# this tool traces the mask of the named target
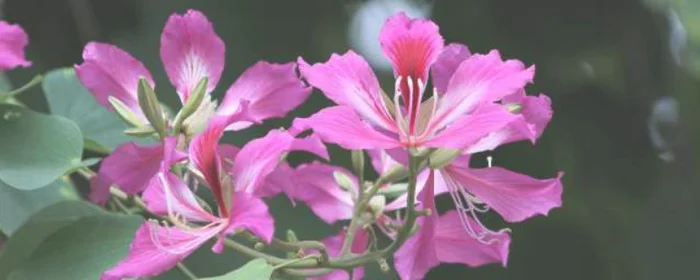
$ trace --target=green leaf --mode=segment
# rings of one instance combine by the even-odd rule
[[[268,264],[265,260],[261,259],[256,259],[249,262],[240,268],[224,275],[213,277],[199,279],[202,280],[250,280],[248,279],[263,280],[270,279],[274,270],[274,268]]]
[[[91,204],[76,200],[58,202],[43,209],[33,215],[9,238],[0,251],[0,279],[8,279],[9,274],[32,255],[35,250],[39,247],[42,241],[58,230],[82,218],[97,215],[103,215],[105,211]]]
[[[10,273],[9,280],[40,279],[66,280],[83,279],[99,279],[101,274],[106,270],[112,267],[127,255],[129,246],[135,233],[142,222],[141,217],[132,215],[131,216],[108,213],[84,217],[56,231],[43,241],[30,257]]]
[[[54,114],[65,117],[73,121],[78,125],[87,141],[85,142],[92,142],[87,147],[100,152],[111,150],[123,143],[131,141],[136,141],[140,143],[149,143],[148,139],[139,139],[127,136],[122,132],[129,127],[119,118],[115,112],[109,110],[98,103],[93,96],[80,82],[77,78],[72,68],[64,68],[50,71],[46,76],[42,85],[50,110]]]
[[[83,142],[80,130],[73,122],[58,116],[51,116],[34,112],[30,110],[12,105],[0,104],[0,156],[0,180],[13,187],[26,190],[36,189],[48,185],[80,162],[83,148]]]
[[[10,236],[31,216],[45,207],[60,201],[70,199],[77,199],[78,196],[73,187],[69,182],[62,178],[57,180],[45,187],[40,189],[24,191],[9,186],[0,181],[0,230]]]

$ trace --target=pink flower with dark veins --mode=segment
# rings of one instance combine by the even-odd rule
[[[4,21],[0,21],[0,71],[9,70],[18,67],[23,67],[25,68],[31,66],[31,62],[25,59],[25,49],[28,43],[28,36],[22,28],[16,24],[10,24]]]
[[[311,129],[325,141],[339,145],[347,149],[389,149],[403,147],[427,147],[461,149],[473,144],[493,132],[498,130],[523,117],[509,112],[507,108],[496,103],[505,97],[521,90],[534,78],[534,67],[527,67],[518,60],[503,60],[498,51],[492,51],[487,54],[471,54],[465,46],[457,44],[445,45],[437,25],[429,20],[408,18],[405,14],[400,13],[386,20],[379,38],[384,53],[392,63],[396,79],[393,96],[387,96],[382,90],[374,74],[365,60],[351,50],[341,55],[333,54],[327,62],[310,65],[300,58],[299,62],[301,75],[313,86],[319,89],[338,105],[320,111],[308,118],[295,120],[296,132]],[[432,69],[434,89],[427,89],[429,75]],[[431,97],[424,101],[425,91],[432,92]]]

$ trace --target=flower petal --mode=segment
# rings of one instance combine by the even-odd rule
[[[424,84],[427,82],[428,74],[431,65],[436,61],[442,50],[444,43],[443,39],[439,32],[439,28],[436,24],[429,20],[421,19],[411,19],[403,12],[395,15],[387,19],[380,33],[380,44],[384,53],[390,60],[393,65],[395,76],[410,77],[414,79],[421,79]]]
[[[195,196],[184,182],[172,173],[166,172],[161,172],[152,179],[149,186],[144,192],[142,198],[148,210],[154,214],[172,216],[178,215],[185,218],[189,221],[204,222],[211,222],[216,220],[216,217],[202,209]]]
[[[369,125],[361,120],[351,108],[346,106],[335,106],[323,109],[308,118],[299,118],[295,119],[291,132],[296,133],[308,129],[313,129],[315,134],[321,137],[325,142],[337,144],[347,149],[386,149],[401,146],[397,139],[393,139],[375,130]]]
[[[152,146],[142,146],[132,143],[123,144],[115,149],[111,154],[102,161],[97,177],[92,180],[92,189],[91,200],[96,203],[101,204],[105,203],[109,196],[109,186],[115,185],[128,194],[136,194],[144,191],[153,177],[160,171],[164,169],[168,169],[174,163],[184,158],[183,154],[174,149],[176,139],[173,137],[166,138],[165,144],[159,144]]]
[[[479,169],[470,169],[451,166],[444,168],[444,176],[450,176],[452,180],[467,190],[501,215],[508,222],[519,222],[538,214],[547,215],[550,209],[561,206],[562,186],[561,182],[562,172],[555,178],[541,180],[517,173],[498,167]]]
[[[183,103],[187,100],[191,92],[203,77],[208,77],[207,93],[209,93],[217,86],[224,66],[225,52],[225,44],[214,31],[212,24],[201,11],[189,10],[183,15],[174,14],[169,17],[161,36],[160,55],[169,79],[176,89]]]
[[[226,232],[229,233],[236,230],[245,229],[249,230],[264,241],[268,243],[271,241],[274,234],[274,222],[273,218],[268,211],[267,205],[260,199],[248,193],[242,192],[234,192],[230,214],[229,216],[230,224]]]
[[[28,43],[28,37],[24,30],[18,24],[10,24],[4,21],[0,21],[0,71],[9,70],[20,66],[25,68],[31,66],[31,62],[25,59],[25,48]]]
[[[184,259],[201,245],[219,232],[222,227],[214,227],[202,228],[191,230],[185,230],[174,227],[163,227],[146,221],[138,230],[132,243],[127,257],[114,267],[104,272],[103,279],[118,279],[130,277],[149,277],[158,275],[174,267],[176,264]]]
[[[327,62],[310,65],[300,58],[298,60],[300,72],[310,85],[321,90],[324,95],[338,104],[351,107],[364,119],[368,120],[371,124],[389,131],[397,131],[396,126],[384,102],[383,94],[376,77],[368,64],[363,58],[351,51],[341,55],[333,54]]]
[[[446,46],[445,46],[432,67],[432,79],[434,87],[438,89],[438,93],[443,94],[447,91],[447,87],[451,77],[462,62],[472,55],[467,46],[457,43],[452,43]]]
[[[156,86],[150,73],[143,64],[128,53],[115,46],[109,44],[94,42],[90,42],[85,47],[83,51],[83,63],[75,66],[76,73],[78,78],[81,82],[93,95],[98,103],[109,109],[114,109],[108,100],[109,96],[113,96],[122,102],[135,113],[145,119],[139,105],[137,93],[138,87],[138,82],[140,77],[145,77],[151,87]]]
[[[433,129],[439,129],[451,123],[460,117],[474,110],[479,104],[497,101],[508,95],[516,92],[532,81],[534,74],[534,67],[525,68],[524,64],[517,60],[511,60],[503,61],[498,51],[493,50],[487,55],[474,54],[460,64],[450,79],[446,91],[440,99],[435,115],[431,120],[429,126]]]
[[[377,149],[375,150],[368,150],[367,152],[371,160],[372,165],[376,172],[381,176],[387,174],[389,171],[398,166],[401,166],[401,164],[388,154],[386,150]]]
[[[495,104],[484,104],[471,114],[465,115],[458,118],[451,124],[432,138],[426,141],[424,145],[428,147],[439,148],[464,149],[474,144],[491,133],[502,129],[521,116],[511,113],[501,105]]]
[[[294,195],[296,192],[297,186],[294,169],[285,162],[281,162],[277,168],[267,176],[261,186],[256,189],[255,195],[263,198],[272,197],[280,193],[286,194],[293,204]]]
[[[420,195],[423,209],[431,209],[435,214],[418,218],[416,223],[420,229],[404,243],[394,255],[395,267],[402,280],[417,280],[422,279],[429,271],[440,263],[435,245],[435,234],[437,219],[437,212],[434,206],[434,200],[433,185],[435,180],[433,171],[431,169],[426,184]]]
[[[495,236],[492,244],[485,244],[473,238],[466,233],[457,211],[452,210],[439,217],[438,219],[434,243],[439,261],[445,263],[462,263],[473,267],[491,263],[500,263],[505,267],[507,263],[510,240],[508,233],[502,233]],[[481,228],[478,223],[467,217],[473,228]],[[483,228],[478,230],[483,233]]]
[[[472,154],[489,150],[492,150],[501,145],[523,140],[529,140],[534,143],[536,139],[540,136],[551,119],[552,115],[551,101],[547,96],[542,94],[538,96],[525,96],[524,90],[503,99],[503,103],[507,106],[510,104],[518,104],[520,107],[520,117],[502,129],[491,133],[487,137],[483,138],[477,143],[469,147],[466,152]]]
[[[289,151],[303,151],[311,153],[324,159],[328,161],[330,160],[330,156],[326,147],[318,136],[314,134],[301,138],[295,138]]]
[[[277,64],[261,61],[246,70],[228,90],[218,110],[218,114],[230,114],[236,111],[240,105],[241,100],[248,100],[250,104],[249,113],[254,120],[258,122],[271,118],[278,118],[283,117],[306,100],[311,92],[311,88],[307,86],[296,76],[296,63]],[[238,122],[229,126],[229,130],[239,130],[250,126],[253,122]]]
[[[339,167],[335,167],[315,162],[299,166],[295,171],[295,192],[289,196],[297,200],[302,201],[311,208],[311,210],[325,222],[331,224],[339,220],[346,220],[352,218],[354,202],[350,193],[342,189],[335,180],[334,172],[341,172],[356,182],[357,180],[351,172]]]
[[[254,193],[264,181],[265,177],[273,171],[279,164],[283,153],[288,152],[292,145],[294,139],[289,133],[278,130],[272,130],[265,136],[249,142],[242,148],[236,157],[231,172],[235,182],[236,190]]]

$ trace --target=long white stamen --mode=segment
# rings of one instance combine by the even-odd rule
[[[480,220],[477,213],[483,213],[489,211],[490,207],[484,204],[482,209],[478,206],[481,202],[472,195],[451,176],[444,176],[448,187],[449,192],[453,200],[458,211],[458,216],[464,228],[470,236],[476,239],[483,244],[491,244],[495,242],[499,242],[497,235],[510,231],[510,229],[502,229],[498,231],[493,231],[487,228]],[[470,220],[471,219],[478,227],[482,228],[477,230]]]
[[[407,114],[409,119],[409,127],[414,121],[414,115],[413,113],[414,109],[413,109],[415,101],[414,94],[413,81],[410,75],[407,79],[408,90],[409,102],[407,110]],[[410,127],[409,131],[413,131],[414,127]]]
[[[402,138],[406,137],[408,134],[406,130],[405,123],[405,119],[403,113],[401,109],[400,102],[401,96],[402,94],[399,87],[401,79],[401,75],[397,79],[394,97],[394,103],[396,114],[396,119],[397,125],[400,131],[401,135]]]
[[[195,249],[207,239],[209,239],[214,233],[221,230],[222,223],[216,223],[216,227],[209,227],[207,232],[203,232],[196,237],[183,243],[178,243],[177,241],[172,239],[172,227],[164,227],[167,232],[165,235],[167,239],[162,241],[157,228],[148,227],[151,240],[156,248],[161,251],[171,254],[175,254],[177,255],[187,253]],[[158,226],[156,223],[150,226]]]
[[[492,167],[492,163],[493,157],[491,156],[487,156],[487,164],[488,168],[491,168]]]

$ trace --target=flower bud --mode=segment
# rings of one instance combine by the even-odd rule
[[[338,171],[334,171],[333,174],[335,180],[338,185],[344,190],[354,194],[355,192],[355,182],[346,174],[342,172]]]
[[[369,202],[368,205],[370,209],[375,216],[375,218],[383,213],[385,205],[386,205],[386,197],[382,195],[379,195],[372,197]]]
[[[450,149],[440,148],[431,153],[429,157],[429,164],[432,169],[439,169],[450,164],[455,158],[461,154],[461,150],[455,149]]]
[[[363,150],[353,150],[351,153],[351,158],[353,167],[355,174],[359,176],[364,173],[364,163],[365,159]]]
[[[191,114],[188,118],[184,120],[182,125],[184,133],[188,135],[195,135],[203,131],[207,124],[209,120],[215,113],[217,105],[216,102],[212,100],[210,95],[205,95],[194,113]]]
[[[398,165],[394,165],[391,169],[378,179],[378,184],[381,184],[393,182],[401,180],[407,177],[408,175],[408,171],[404,166]]]
[[[151,124],[156,132],[163,138],[166,136],[165,130],[165,122],[161,108],[160,104],[155,93],[155,92],[148,82],[145,77],[140,77],[139,82],[138,91],[138,99],[140,107],[143,112],[145,117]]]
[[[202,103],[206,94],[206,92],[208,81],[208,77],[203,77],[194,88],[189,98],[177,115],[174,122],[175,133],[179,133],[180,128],[185,120],[197,111]]]
[[[108,100],[116,112],[119,117],[128,124],[135,127],[141,127],[145,125],[139,116],[130,109],[120,100],[112,96],[108,96]]]
[[[151,126],[143,125],[143,126],[128,128],[124,131],[124,133],[130,136],[141,137],[150,137],[152,134],[156,132]]]
[[[504,105],[508,111],[512,113],[517,114],[521,113],[522,108],[522,104],[518,103],[510,103]]]
[[[400,196],[407,192],[408,183],[396,183],[379,189],[378,192],[380,194],[390,198],[395,198]]]

